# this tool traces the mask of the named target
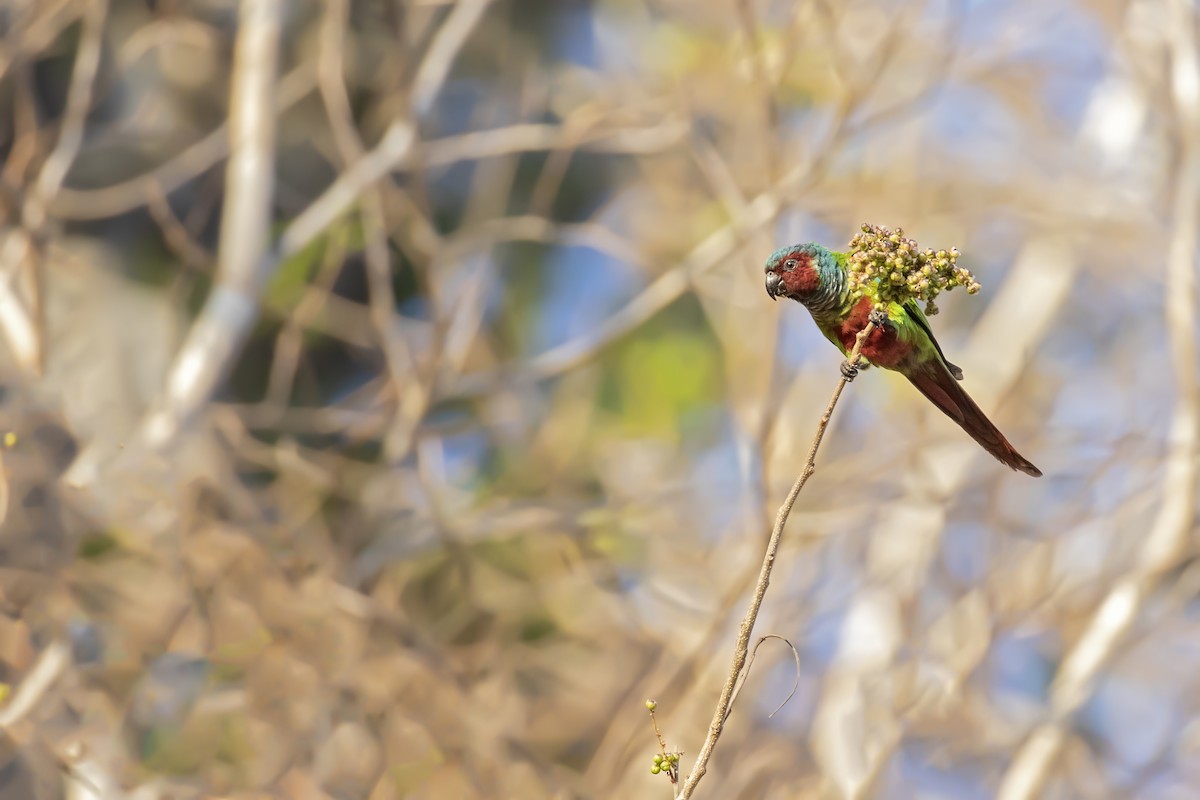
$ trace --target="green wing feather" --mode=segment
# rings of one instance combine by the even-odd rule
[[[937,354],[956,380],[963,380],[963,373],[961,368],[949,362],[936,339],[925,315],[915,301],[910,300],[903,306],[903,310],[924,332],[936,350]]]

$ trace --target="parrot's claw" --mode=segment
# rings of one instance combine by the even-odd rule
[[[869,321],[871,323],[877,328],[886,330],[889,325],[889,322],[887,312],[882,309],[876,308],[870,312]]]
[[[853,381],[857,376],[862,368],[866,368],[864,364],[852,365],[849,360],[844,360],[841,362],[840,369],[841,373],[847,382]]]

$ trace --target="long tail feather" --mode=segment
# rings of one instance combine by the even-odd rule
[[[1020,455],[957,382],[954,376],[939,361],[918,368],[906,376],[915,387],[949,417],[964,429],[972,438],[997,459],[1011,468],[1038,478],[1043,474],[1035,465]]]

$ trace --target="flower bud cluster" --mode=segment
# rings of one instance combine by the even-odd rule
[[[850,255],[848,268],[852,298],[872,294],[880,304],[894,303],[903,304],[911,299],[925,301],[925,314],[932,315],[939,311],[933,301],[940,292],[962,285],[970,295],[977,293],[981,288],[970,271],[958,265],[959,252],[956,247],[948,250],[920,249],[916,241],[905,237],[902,228],[892,229],[864,223],[849,244]]]
[[[666,771],[673,780],[677,779],[679,765],[679,761],[681,753],[675,752],[660,754],[656,754],[653,758],[652,764],[650,770],[651,774],[658,774]]]

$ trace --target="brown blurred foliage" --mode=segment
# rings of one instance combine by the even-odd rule
[[[787,0],[10,0],[0,5],[0,432],[11,433],[0,452],[0,798],[464,798],[668,797],[670,784],[647,771],[657,746],[643,703],[650,696],[685,773],[703,738],[774,509],[797,470],[839,362],[800,308],[764,297],[761,261],[780,244],[813,239],[839,248],[863,220],[903,226],[924,244],[959,247],[984,289],[979,298],[948,297],[933,325],[971,393],[1047,476],[1037,483],[994,464],[896,377],[870,370],[849,389],[789,530],[759,628],[796,643],[801,669],[778,643],[765,644],[699,791],[705,797],[1190,797],[1200,777],[1194,497],[1197,429],[1194,262],[1200,131],[1194,9],[1185,0],[938,2]],[[796,698],[770,717],[795,680]]]

